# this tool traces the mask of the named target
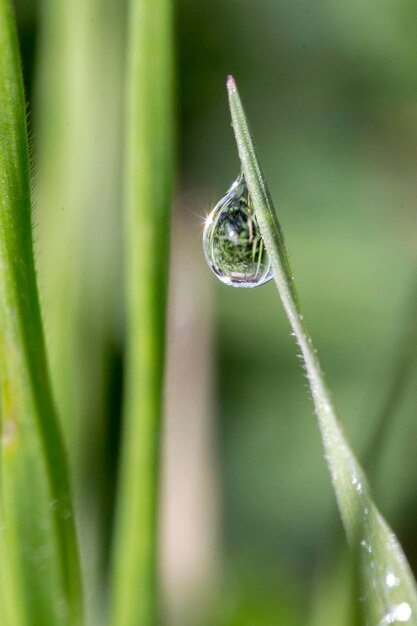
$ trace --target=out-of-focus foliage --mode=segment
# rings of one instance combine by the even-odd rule
[[[262,9],[247,2],[215,2],[202,6],[183,1],[180,37],[183,105],[185,171],[201,190],[190,210],[205,212],[233,179],[238,168],[229,121],[224,113],[223,79],[232,72],[238,80],[257,139],[257,145],[286,236],[300,293],[335,402],[356,450],[364,450],[377,425],[398,360],[397,356],[415,277],[416,256],[415,233],[417,112],[415,90],[417,71],[412,62],[414,21],[412,3],[355,3],[348,8],[329,2],[263,2]],[[318,434],[286,324],[271,284],[254,293],[218,287],[220,428],[224,467],[225,537],[227,559],[244,585],[241,560],[265,575],[265,582],[279,579],[283,571],[299,578],[300,585],[309,595],[312,571],[328,540],[326,520],[334,515],[331,488],[326,475]],[[416,561],[412,488],[417,470],[411,442],[416,432],[416,370],[391,416],[395,422],[385,435],[383,458],[373,483],[378,490],[378,503],[397,531],[412,563]]]
[[[177,2],[178,79],[181,170],[180,174],[181,202],[179,208],[194,227],[196,239],[201,236],[201,221],[237,175],[238,163],[224,95],[224,79],[229,72],[237,77],[257,139],[257,145],[291,252],[291,261],[305,310],[334,399],[356,451],[365,451],[378,426],[400,359],[401,341],[416,278],[417,118],[416,14],[413,0],[335,3],[330,0],[277,1],[217,0],[206,3],[184,0]],[[338,524],[318,432],[288,329],[272,284],[254,290],[233,290],[219,284],[215,292],[217,347],[216,359],[218,455],[222,495],[223,571],[219,596],[211,608],[220,624],[306,624],[316,580],[332,524]],[[412,370],[384,431],[382,455],[371,480],[379,506],[398,534],[412,565],[417,565],[415,480],[417,467],[414,442],[417,434],[417,367]],[[19,0],[18,4],[27,86],[32,85],[33,43],[38,33],[35,2]],[[292,617],[281,617],[288,604]]]

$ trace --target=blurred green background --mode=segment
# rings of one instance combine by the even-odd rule
[[[173,223],[166,441],[161,529],[163,596],[166,624],[219,626],[329,624],[353,624],[343,600],[351,591],[335,503],[305,378],[273,283],[255,290],[234,290],[218,283],[203,262],[201,239],[204,218],[237,175],[239,166],[227,105],[224,80],[230,72],[236,77],[283,229],[303,306],[334,400],[356,452],[370,468],[376,501],[398,534],[412,565],[417,566],[416,504],[417,370],[414,357],[417,340],[417,215],[417,14],[412,0],[336,3],[329,0],[266,0],[256,3],[245,0],[179,0],[176,4],[178,167]],[[46,1],[18,0],[16,4],[30,116],[37,203],[35,212],[42,298],[55,387],[71,452],[76,489],[82,506],[81,531],[91,551],[86,558],[91,604],[100,605],[100,585],[104,585],[117,457],[123,351],[121,229],[121,151],[123,54],[125,6],[120,0],[80,0],[50,23],[42,18]],[[70,82],[58,67],[59,48],[77,51]]]

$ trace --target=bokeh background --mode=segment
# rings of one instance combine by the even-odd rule
[[[161,531],[161,570],[164,623],[179,626],[354,625],[356,594],[305,377],[273,283],[254,290],[233,289],[218,283],[204,262],[200,241],[205,217],[240,171],[226,99],[225,78],[230,72],[236,77],[286,239],[301,300],[334,400],[356,452],[368,467],[377,502],[396,531],[413,566],[417,566],[416,504],[417,368],[417,235],[417,14],[413,0],[354,0],[347,4],[324,0],[211,0],[177,0],[176,31],[178,163],[174,204]],[[125,6],[121,0],[17,0],[16,4],[30,120],[36,204],[34,216],[40,283],[52,373],[69,449],[79,508],[90,611],[97,624],[104,623],[100,610],[105,589],[117,462],[123,368],[122,149]]]

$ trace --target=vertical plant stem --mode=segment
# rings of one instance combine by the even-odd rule
[[[156,620],[156,539],[160,432],[164,362],[169,220],[173,158],[172,71],[172,10],[170,0],[130,0],[128,22],[127,100],[125,145],[126,167],[125,194],[125,226],[127,311],[127,342],[126,391],[122,440],[119,491],[113,554],[112,625],[117,626],[151,626]]]
[[[0,0],[0,325],[1,457],[1,500],[0,565],[3,602],[0,607],[0,623],[9,626],[48,626],[52,624],[80,624],[82,616],[81,589],[77,547],[65,452],[50,389],[36,281],[32,242],[29,164],[25,105],[15,25],[9,0]]]
[[[114,384],[114,348],[119,338],[118,320],[122,290],[120,276],[121,221],[120,217],[121,173],[122,88],[124,57],[124,2],[117,0],[41,0],[38,66],[36,85],[35,130],[37,255],[53,387],[68,449],[80,532],[88,613],[98,625],[103,621],[102,583],[106,576],[113,495],[115,448],[110,432],[110,422],[119,418],[109,390]]]
[[[229,77],[227,83],[232,122],[243,171],[252,200],[260,231],[270,258],[275,280],[283,306],[300,349],[308,377],[325,453],[341,516],[350,545],[359,556],[363,578],[366,614],[371,623],[386,624],[398,621],[406,621],[410,624],[417,624],[417,596],[415,582],[403,552],[394,534],[380,514],[372,499],[365,475],[350,447],[337,416],[324,379],[316,351],[302,314],[281,230],[264,177],[261,170],[234,79]],[[387,584],[386,579],[388,571],[393,577],[394,585]]]

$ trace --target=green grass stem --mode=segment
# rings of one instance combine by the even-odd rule
[[[337,416],[323,376],[317,354],[303,317],[281,230],[264,177],[257,158],[244,112],[234,79],[230,76],[227,83],[232,122],[243,172],[245,176],[262,236],[270,258],[275,280],[282,303],[301,352],[308,377],[325,453],[339,508],[349,543],[359,557],[363,582],[363,597],[366,617],[373,624],[383,625],[397,621],[417,625],[417,598],[415,581],[399,543],[373,502],[365,475],[350,447]]]
[[[112,607],[112,626],[150,626],[156,622],[156,586],[158,473],[162,404],[167,283],[168,249],[173,158],[172,35],[171,0],[129,0],[128,29],[127,87],[125,143],[125,260],[127,303],[127,348],[125,400],[116,524],[113,552]]]

